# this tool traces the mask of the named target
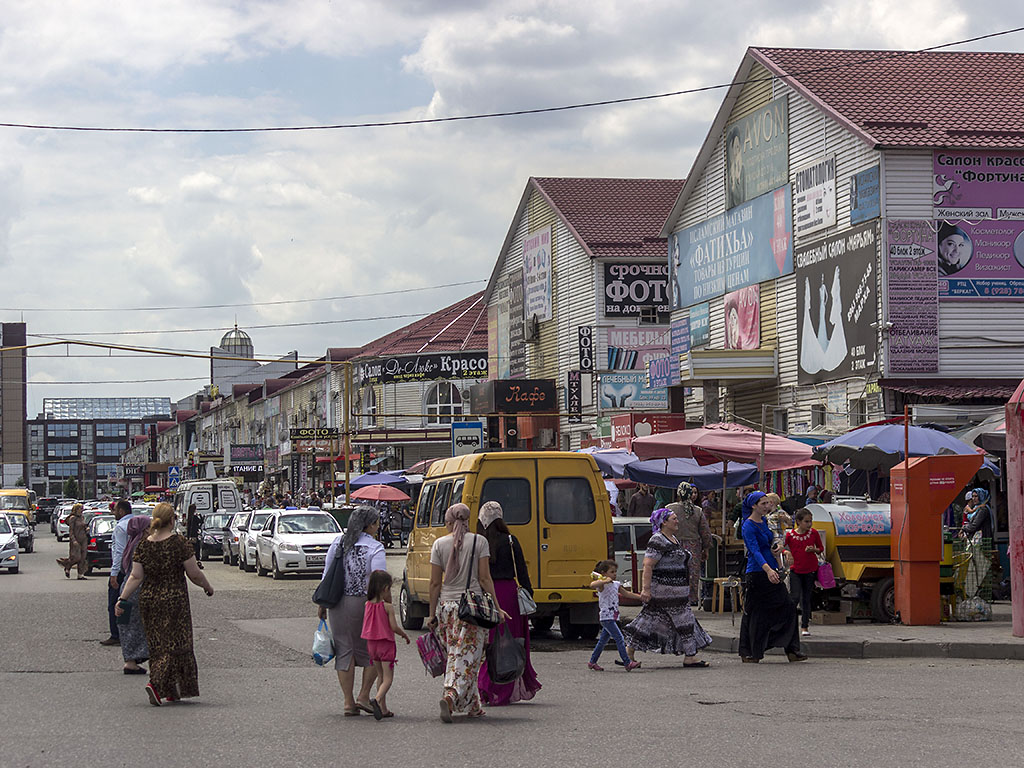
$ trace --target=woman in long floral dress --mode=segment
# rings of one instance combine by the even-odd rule
[[[690,606],[689,570],[691,566],[691,555],[682,545],[676,535],[679,529],[679,522],[674,512],[666,508],[660,508],[651,515],[652,535],[644,556],[641,597],[644,604],[639,614],[623,631],[629,657],[634,660],[636,650],[666,654],[684,655],[684,667],[708,667],[707,662],[696,658],[700,649],[710,645],[712,639],[696,620]]]
[[[57,558],[58,564],[64,568],[66,578],[70,578],[70,572],[73,567],[77,567],[78,579],[83,581],[90,570],[87,557],[88,525],[84,520],[82,504],[76,502],[67,518],[67,523],[69,530],[69,556],[64,558]]]

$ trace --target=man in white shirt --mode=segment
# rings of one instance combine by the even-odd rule
[[[116,521],[112,536],[111,547],[111,554],[112,560],[108,585],[108,610],[110,629],[110,636],[105,640],[99,642],[103,645],[120,645],[119,632],[114,613],[114,607],[120,594],[121,588],[127,575],[121,573],[121,561],[127,540],[127,522],[134,514],[129,500],[122,499],[117,502],[114,509],[114,514]]]

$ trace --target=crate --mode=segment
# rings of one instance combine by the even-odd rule
[[[817,625],[838,625],[847,623],[847,616],[843,613],[837,612],[813,611],[811,615],[811,623]]]
[[[873,615],[869,601],[860,600],[844,599],[840,601],[842,613],[851,621],[860,620],[873,620]]]

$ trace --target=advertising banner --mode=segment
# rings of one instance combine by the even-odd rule
[[[556,383],[553,379],[524,379],[522,380],[495,380],[473,385],[470,389],[471,395],[471,408],[474,413],[483,414],[552,413],[558,413],[558,403]]]
[[[877,369],[877,331],[874,326],[877,318],[878,225],[872,222],[830,237],[795,252],[794,259],[796,271],[799,362],[798,382],[802,384],[834,380],[866,373]]]
[[[864,222],[880,216],[880,169],[878,165],[850,176],[849,200],[850,210],[850,220],[852,225]]]
[[[526,364],[524,302],[524,290],[522,272],[515,274],[510,284],[509,319],[509,375],[512,379],[525,377],[526,372]]]
[[[498,359],[499,355],[498,336],[498,307],[492,303],[488,308],[488,379],[497,378],[500,365]]]
[[[289,439],[293,441],[300,440],[326,440],[339,439],[341,431],[337,428],[319,428],[307,427],[305,428],[291,428],[289,431]]]
[[[888,219],[887,224],[888,259],[887,264],[889,321],[887,374],[932,373],[938,371],[938,312],[936,236],[931,221]]]
[[[567,375],[566,406],[566,411],[568,415],[568,423],[582,423],[582,375],[580,371],[576,370],[568,370]]]
[[[709,305],[707,302],[690,307],[689,312],[689,333],[690,337],[689,342],[690,348],[705,346],[709,343],[710,332],[709,323]]]
[[[528,236],[523,244],[523,270],[525,290],[525,317],[543,322],[552,319],[552,291],[551,272],[552,266],[551,227],[549,226]]]
[[[759,285],[754,285],[726,294],[724,301],[725,349],[742,350],[758,349],[760,345],[760,320]]]
[[[578,329],[578,341],[579,367],[582,372],[593,372],[595,368],[594,329],[589,326],[580,326]]]
[[[610,328],[604,330],[607,352],[606,370],[644,370],[649,360],[668,356],[670,348],[670,327],[635,327],[629,328]]]
[[[233,464],[241,462],[258,462],[262,464],[264,456],[264,446],[261,444],[232,444],[230,447],[230,463]]]
[[[955,220],[1000,219],[1024,220],[1024,152],[997,150],[968,150],[942,149],[933,151],[933,214],[935,218]]]
[[[606,317],[639,317],[645,310],[653,307],[659,315],[670,312],[668,288],[668,264],[663,263],[604,263],[605,308],[604,313]]]
[[[962,221],[950,222],[942,221],[934,223],[937,229],[938,293],[941,300],[974,299],[1007,300],[1012,299],[1024,299],[1024,221],[1005,221],[984,220],[973,223]]]
[[[776,278],[793,271],[791,222],[793,217],[789,184],[783,187],[691,227],[675,233],[668,239],[674,272],[672,276],[674,308],[684,308],[737,289]]]
[[[836,158],[834,154],[818,159],[810,164],[798,169],[794,172],[793,195],[794,235],[803,236],[836,225]]]
[[[600,378],[600,401],[602,409],[631,410],[665,410],[668,406],[668,394],[666,389],[662,388],[651,389],[646,387],[647,372],[625,372],[621,373],[603,373]]]
[[[498,280],[496,291],[496,299],[494,305],[496,309],[496,333],[495,337],[496,361],[493,378],[499,380],[509,378],[510,362],[511,358],[509,325],[510,317],[510,296],[511,292],[507,276]]]
[[[788,177],[788,102],[786,96],[781,96],[732,124],[726,130],[726,180],[727,208],[729,209],[786,184]]]
[[[361,365],[361,375],[363,383],[374,384],[401,382],[465,379],[484,379],[488,377],[488,356],[481,351],[416,355],[407,355],[383,358]]]
[[[680,380],[680,368],[679,359],[680,355],[689,351],[691,338],[689,317],[685,316],[671,323],[670,330],[670,348],[668,358],[650,360],[648,364],[648,388],[657,388],[671,386],[678,384]]]

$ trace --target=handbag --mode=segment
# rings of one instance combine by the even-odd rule
[[[458,618],[464,622],[487,629],[495,628],[501,621],[501,616],[490,595],[473,593],[470,589],[473,568],[476,564],[475,554],[476,538],[474,534],[466,586],[465,590],[460,600],[458,611]]]
[[[829,562],[820,559],[817,574],[817,579],[823,589],[833,589],[836,585],[833,569]]]
[[[324,666],[332,660],[335,655],[332,635],[325,620],[320,620],[318,628],[315,633],[312,649],[312,657],[315,663],[320,666]]]
[[[419,636],[416,641],[419,654],[426,671],[432,677],[437,677],[444,674],[446,670],[447,655],[440,641],[435,632],[431,630]]]
[[[513,565],[515,578],[517,585],[517,599],[520,615],[525,617],[534,614],[537,610],[537,605],[529,591],[523,587],[519,586],[519,582],[513,543],[513,537],[509,535],[510,548],[512,552]]]
[[[324,577],[315,590],[312,597],[313,602],[324,608],[333,608],[339,604],[344,596],[345,582],[344,553],[340,541],[335,555]]]
[[[513,683],[523,675],[526,663],[526,653],[524,645],[524,639],[514,637],[505,623],[495,631],[495,637],[488,646],[486,651],[487,669],[488,676],[493,683],[499,685]]]

